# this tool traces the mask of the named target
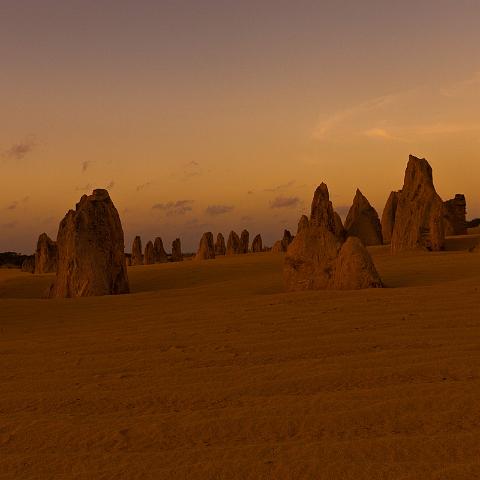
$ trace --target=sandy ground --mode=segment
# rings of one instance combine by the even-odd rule
[[[439,479],[480,479],[480,256],[461,251],[479,239],[478,235],[449,240],[449,252],[391,256],[385,246],[370,249],[388,289],[351,292],[305,292],[290,294],[282,293],[282,255],[269,253],[195,262],[129,268],[133,295],[69,300],[38,300],[53,278],[49,275],[35,276],[11,270],[0,270],[0,479],[347,479]]]

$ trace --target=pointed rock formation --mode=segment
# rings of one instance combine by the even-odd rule
[[[334,216],[335,230],[335,234],[337,238],[344,240],[347,236],[347,233],[343,225],[340,215],[339,215],[335,210],[333,214]]]
[[[228,238],[227,244],[226,255],[229,255],[238,254],[242,253],[241,248],[240,239],[236,233],[237,232],[231,231]]]
[[[97,189],[90,196],[84,195],[77,204],[75,210],[70,210],[60,224],[57,237],[58,255],[58,264],[56,278],[50,290],[50,297],[72,297],[93,296],[129,293],[129,287],[124,250],[124,236],[120,218],[107,190]]]
[[[392,191],[390,194],[383,211],[382,216],[381,222],[383,242],[385,244],[390,244],[394,227],[399,195],[400,195],[401,191]]]
[[[326,185],[322,184],[315,193],[312,209],[312,215],[309,226],[304,226],[298,233],[289,247],[285,258],[284,273],[286,288],[290,291],[315,289],[354,289],[382,287],[381,282],[368,252],[360,240],[351,236],[346,242],[338,234],[335,224],[334,214]]]
[[[152,241],[148,241],[145,247],[144,258],[144,264],[146,265],[150,265],[155,263],[154,246]]]
[[[307,216],[303,214],[299,221],[298,225],[297,232],[298,233],[305,228],[308,228],[309,224],[309,220]]]
[[[142,245],[141,239],[140,236],[136,236],[133,242],[132,249],[131,258],[131,262],[132,266],[141,265],[143,264]]]
[[[172,243],[172,247],[171,260],[172,262],[176,262],[183,261],[183,256],[181,248],[181,242],[179,238],[176,238]]]
[[[21,271],[34,274],[35,270],[35,255],[31,255],[26,257],[22,263],[21,267]]]
[[[154,243],[154,262],[157,263],[164,263],[168,262],[168,257],[166,252],[165,252],[162,239],[160,237],[156,237]]]
[[[282,249],[283,252],[286,252],[288,248],[289,244],[290,245],[294,238],[291,234],[290,231],[285,229],[283,237],[281,241]]]
[[[467,234],[466,207],[466,200],[464,194],[456,194],[454,198],[444,202],[444,214],[445,234],[446,236],[465,235]]]
[[[131,266],[132,264],[132,258],[131,254],[125,253],[126,264],[127,266]]]
[[[57,245],[55,241],[51,240],[46,233],[42,233],[38,239],[37,246],[35,254],[35,274],[51,273],[56,271],[57,267],[57,262],[58,256]]]
[[[226,253],[225,239],[222,233],[218,233],[215,245],[215,254],[218,255],[225,255]]]
[[[396,252],[421,248],[435,251],[444,249],[445,238],[443,217],[444,209],[443,202],[435,190],[433,182],[432,168],[427,161],[410,155],[405,175],[404,186],[399,196],[395,218],[395,223],[391,241],[392,252]]]
[[[365,246],[379,245],[383,244],[382,234],[380,221],[376,211],[358,188],[357,190],[353,202],[346,219],[345,226],[347,236],[359,238]]]
[[[254,238],[252,244],[252,252],[255,253],[259,253],[263,251],[263,246],[262,239],[260,234],[257,234]]]
[[[245,254],[249,252],[249,232],[245,229],[241,232],[240,241],[240,247],[241,253]]]
[[[207,232],[202,235],[200,242],[198,251],[195,257],[195,260],[204,260],[215,259],[215,248],[214,244],[213,235],[211,232]]]

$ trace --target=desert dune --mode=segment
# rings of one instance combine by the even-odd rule
[[[391,255],[388,245],[368,248],[386,288],[355,291],[311,291],[285,293],[282,281],[283,253],[262,253],[221,257],[212,262],[179,262],[128,268],[131,295],[46,300],[41,298],[53,280],[54,274],[33,275],[16,270],[0,270],[0,346],[2,354],[0,410],[0,478],[131,479],[474,479],[480,470],[478,443],[480,436],[480,351],[477,340],[480,334],[480,255],[467,251],[480,240],[480,234],[447,238],[445,252],[420,251]]]

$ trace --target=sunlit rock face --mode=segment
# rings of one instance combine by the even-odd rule
[[[42,233],[39,237],[37,242],[37,246],[35,254],[35,273],[39,274],[56,272],[57,267],[58,255],[57,243],[51,239],[49,237],[46,233]]]
[[[118,213],[107,191],[99,189],[94,191],[91,196],[84,195],[76,206],[76,210],[70,210],[60,224],[57,237],[58,255],[58,267],[55,281],[50,290],[50,297],[76,297],[120,294],[129,293],[129,286],[124,249],[124,234]]]
[[[398,197],[398,202],[395,217],[395,222],[391,242],[391,249],[393,253],[407,250],[420,249],[427,249],[433,251],[438,251],[444,248],[445,241],[444,222],[443,218],[444,210],[443,202],[434,187],[432,169],[427,160],[410,156],[405,175],[404,185]]]
[[[206,260],[215,259],[215,248],[213,236],[212,232],[205,232],[202,236],[200,242],[198,250],[194,260]]]
[[[400,195],[400,191],[392,191],[390,194],[383,211],[381,221],[383,244],[390,244],[393,232],[394,227],[399,195]]]

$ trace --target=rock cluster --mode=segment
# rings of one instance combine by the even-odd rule
[[[237,233],[233,231],[231,231],[228,238],[226,252],[227,255],[239,254],[242,253],[240,239]]]
[[[444,202],[444,216],[445,234],[446,236],[465,235],[467,234],[466,207],[466,200],[464,194],[456,194],[454,198]]]
[[[249,249],[249,232],[245,229],[241,232],[240,241],[240,253],[244,254],[248,253]]]
[[[383,243],[382,236],[382,231],[380,221],[376,211],[358,188],[352,205],[347,215],[345,225],[345,229],[348,237],[356,237],[360,239],[365,246],[380,245]]]
[[[172,246],[171,261],[174,262],[183,261],[183,256],[181,248],[181,242],[179,238],[177,238],[172,242]]]
[[[133,242],[132,248],[131,259],[131,264],[132,266],[141,265],[143,264],[142,245],[141,239],[140,236],[136,236]]]
[[[70,210],[60,224],[57,237],[58,255],[58,266],[55,280],[50,290],[50,297],[78,297],[129,293],[129,287],[124,250],[124,236],[120,218],[107,190],[97,189],[90,196],[84,195],[77,204],[75,210]]]
[[[289,230],[284,230],[284,233],[282,239],[275,242],[271,249],[272,252],[277,253],[286,252],[288,248],[288,247],[292,242],[294,238],[291,234]]]
[[[399,195],[400,195],[401,191],[392,191],[390,194],[383,211],[381,221],[383,244],[390,244],[394,227]]]
[[[51,239],[49,237],[46,233],[42,233],[39,237],[37,242],[37,246],[35,254],[35,273],[40,274],[56,272],[58,255],[57,243]]]
[[[148,241],[145,247],[143,263],[146,265],[150,265],[155,263],[155,261],[154,246],[152,241]]]
[[[215,259],[215,249],[213,235],[211,232],[207,232],[202,235],[200,242],[198,251],[195,257],[195,260],[204,260]]]
[[[156,237],[154,243],[153,250],[154,248],[154,262],[157,263],[164,263],[168,262],[168,257],[166,252],[165,252],[162,239],[160,237]]]
[[[354,289],[382,287],[382,283],[369,254],[362,242],[357,237],[349,237],[346,242],[335,223],[333,207],[329,199],[328,187],[323,183],[316,190],[312,204],[311,217],[308,226],[304,224],[290,245],[285,258],[284,269],[284,276],[286,287],[288,291],[315,289]]]
[[[391,242],[392,253],[421,248],[434,251],[443,250],[445,241],[445,237],[443,217],[444,211],[443,201],[436,192],[434,187],[432,169],[427,160],[418,158],[410,155],[405,175],[404,185],[399,195],[395,217],[395,222]]]
[[[225,239],[222,233],[218,233],[215,245],[215,254],[218,255],[225,255],[226,253]]]
[[[254,253],[258,253],[263,251],[263,246],[262,239],[260,234],[257,234],[254,238],[252,244],[252,252]]]

